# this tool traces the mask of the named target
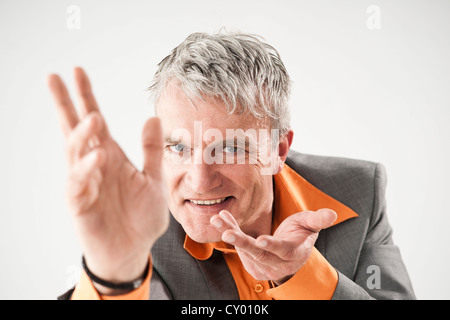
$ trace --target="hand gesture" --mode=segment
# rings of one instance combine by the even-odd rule
[[[65,85],[58,75],[53,74],[48,77],[48,83],[55,102],[67,146],[66,150],[69,174],[67,192],[67,199],[78,237],[89,269],[99,277],[112,282],[133,281],[141,276],[147,264],[151,247],[168,226],[168,212],[161,168],[163,152],[163,142],[161,126],[158,118],[151,118],[145,124],[143,131],[144,169],[138,172],[112,137],[95,99],[86,73],[80,68],[75,68],[74,72],[76,89],[80,104],[79,113],[75,109]]]
[[[224,210],[211,218],[211,224],[215,226],[222,234],[222,240],[235,246],[235,248],[246,270],[257,280],[272,280],[278,285],[283,283],[295,274],[306,262],[311,254],[311,250],[318,236],[319,231],[329,227],[333,224],[337,217],[335,212],[329,209],[321,209],[316,212],[309,211],[301,212],[291,215],[282,222],[273,235],[262,235],[255,239],[242,231],[231,213]]]

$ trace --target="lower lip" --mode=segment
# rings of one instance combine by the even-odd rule
[[[196,204],[190,201],[191,200],[186,200],[187,204],[191,207],[197,210],[200,210],[213,211],[217,213],[219,213],[220,210],[223,210],[227,208],[230,204],[233,198],[234,197],[227,197],[223,202],[210,205],[202,205]]]

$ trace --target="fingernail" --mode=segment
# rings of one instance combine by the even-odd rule
[[[268,241],[266,240],[261,240],[257,242],[257,245],[260,247],[266,247],[268,245]]]
[[[213,220],[212,223],[215,227],[220,228],[222,227],[223,223],[221,219],[219,218],[217,218]]]
[[[95,151],[91,151],[87,156],[86,155],[87,161],[91,162],[95,162],[96,161],[98,156],[98,152],[94,150]]]
[[[223,210],[219,212],[219,215],[223,217],[226,217],[227,213],[226,215],[226,211],[223,211]]]
[[[236,237],[232,234],[230,234],[225,237],[225,242],[232,243],[236,241]]]

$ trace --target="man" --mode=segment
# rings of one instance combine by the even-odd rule
[[[289,76],[276,50],[256,37],[244,34],[198,34],[191,35],[160,63],[151,90],[155,98],[156,116],[145,123],[143,133],[144,168],[141,173],[132,165],[112,138],[97,105],[87,76],[81,68],[75,68],[75,80],[81,104],[79,115],[75,110],[64,84],[56,74],[48,77],[67,142],[67,152],[69,165],[68,202],[83,252],[84,271],[77,286],[62,297],[68,299],[245,299],[407,299],[415,297],[398,249],[392,242],[392,232],[386,217],[384,195],[386,179],[382,165],[362,161],[305,155],[289,150],[293,139],[287,103],[290,90]]]

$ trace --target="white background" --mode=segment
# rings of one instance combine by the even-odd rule
[[[291,101],[292,123],[295,133],[294,148],[300,152],[357,158],[381,162],[387,167],[389,181],[387,191],[389,219],[394,229],[394,241],[399,245],[418,299],[449,299],[450,221],[448,205],[450,172],[449,120],[450,116],[450,0],[401,1],[357,0],[185,1],[48,1],[0,0],[0,299],[54,299],[77,280],[81,253],[64,200],[66,170],[63,139],[46,84],[46,75],[51,72],[58,72],[73,89],[72,67],[82,65],[91,77],[96,95],[113,134],[133,162],[140,168],[142,161],[140,136],[143,123],[153,112],[146,90],[159,61],[192,32],[214,32],[222,28],[259,34],[278,49],[294,82]],[[369,29],[373,11],[367,10],[373,4],[380,10],[380,29]],[[80,29],[73,29],[72,16],[67,10],[71,4],[80,8]]]

